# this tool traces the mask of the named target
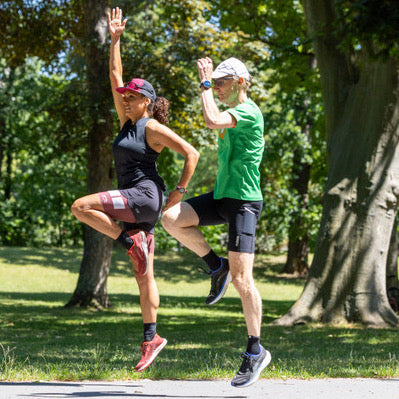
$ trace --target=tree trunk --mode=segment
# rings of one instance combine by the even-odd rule
[[[387,260],[387,272],[386,283],[388,299],[391,306],[394,311],[398,314],[399,306],[399,291],[398,268],[398,259],[399,251],[398,244],[397,221],[395,218],[395,221],[392,232],[391,237]]]
[[[92,306],[96,308],[105,308],[110,305],[107,293],[107,279],[110,267],[111,253],[112,246],[108,245],[113,242],[103,235],[99,233],[87,226],[84,226],[84,251],[80,269],[79,277],[76,289],[72,297],[66,305],[66,307],[87,307]]]
[[[12,184],[12,164],[13,158],[12,143],[12,139],[9,138],[6,145],[6,172],[4,188],[4,197],[5,201],[10,200],[11,196]]]
[[[295,232],[292,237],[290,232],[289,238],[287,256],[286,262],[283,268],[281,273],[285,274],[289,274],[302,277],[307,275],[309,267],[308,266],[309,242],[307,234],[298,238]]]
[[[108,65],[108,32],[106,16],[108,1],[104,0],[84,0],[83,4],[84,44],[85,59],[87,68],[87,98],[91,120],[88,138],[88,192],[93,193],[103,191],[112,188],[112,157],[111,146],[113,134],[112,129],[112,96],[110,92]],[[84,243],[84,252],[77,286],[72,297],[66,306],[86,306],[91,305],[105,307],[109,306],[109,302],[106,285],[110,267],[113,241],[107,237],[90,228],[85,226]]]
[[[5,141],[6,133],[5,120],[3,116],[0,116],[0,182],[2,178],[2,168],[4,156],[5,148]]]
[[[310,165],[302,163],[297,150],[294,154],[294,167],[292,172],[295,177],[292,184],[293,191],[299,194],[301,207],[298,209],[298,213],[296,217],[290,221],[289,228],[289,239],[287,257],[282,273],[293,274],[300,276],[306,276],[308,272],[309,237],[306,231],[305,225],[303,221],[303,212],[306,208],[308,203],[308,185],[310,177]],[[309,138],[309,125],[304,129]]]
[[[356,76],[348,54],[341,53],[334,42],[333,31],[334,10],[331,1],[304,0],[304,7],[310,33],[315,42],[315,48],[321,75],[327,128],[329,157],[329,169],[322,216],[314,257],[302,295],[288,313],[274,323],[282,326],[312,321],[319,321],[328,323],[351,322],[360,322],[368,326],[398,326],[398,319],[389,304],[386,291],[386,267],[390,238],[395,217],[399,192],[399,135],[398,64],[392,59],[375,61],[365,55],[361,62],[361,69]]]

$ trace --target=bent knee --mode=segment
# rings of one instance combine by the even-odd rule
[[[162,217],[161,222],[165,230],[169,231],[182,228],[191,227],[197,226],[199,222],[198,215],[190,205],[184,202],[181,202],[168,209],[163,213]]]
[[[162,214],[161,223],[162,225],[167,231],[171,229],[175,226],[178,215],[177,209],[174,208],[176,207],[173,207],[168,209]]]
[[[87,208],[87,207],[84,201],[80,198],[76,200],[75,200],[72,205],[71,208],[72,213],[76,216],[77,216],[83,213]]]

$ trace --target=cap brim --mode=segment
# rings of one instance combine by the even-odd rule
[[[130,88],[124,87],[118,87],[117,89],[116,87],[116,91],[122,94],[126,92],[127,91],[132,91],[137,92],[139,91]]]
[[[212,79],[217,79],[227,76],[231,75],[232,74],[228,74],[224,72],[214,71],[212,74]]]

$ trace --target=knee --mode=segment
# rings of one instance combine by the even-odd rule
[[[232,283],[236,289],[240,294],[241,295],[246,295],[249,291],[250,293],[254,284],[252,278],[243,273],[239,273],[235,275],[232,275]]]
[[[177,218],[177,213],[173,206],[172,208],[170,208],[164,212],[161,219],[161,223],[165,230],[168,231],[172,230],[173,228],[176,224]]]
[[[136,280],[139,290],[142,295],[146,295],[156,283],[153,274],[149,272],[145,275],[141,277],[135,269],[134,272]]]
[[[76,200],[75,200],[72,205],[71,208],[71,212],[72,212],[74,216],[78,218],[84,211],[86,207],[85,208],[84,201],[80,198]]]

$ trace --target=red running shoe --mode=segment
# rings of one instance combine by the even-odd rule
[[[146,235],[144,231],[139,231],[133,235],[129,235],[133,241],[133,245],[131,247],[126,253],[133,258],[137,265],[139,275],[142,276],[146,275],[148,269],[149,263],[148,247]]]
[[[141,345],[142,355],[140,360],[136,366],[135,369],[136,372],[140,372],[144,370],[151,365],[151,364],[156,357],[165,346],[167,344],[167,340],[165,338],[161,338],[157,333],[152,341],[144,341]]]

